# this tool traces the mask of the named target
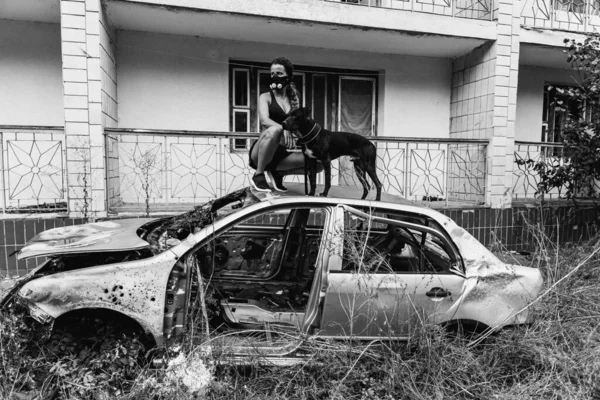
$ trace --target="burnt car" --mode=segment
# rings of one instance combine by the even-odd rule
[[[185,214],[159,219],[120,219],[49,230],[34,237],[18,254],[18,258],[45,257],[46,261],[30,273],[4,286],[3,305],[11,299],[28,309],[34,319],[49,326],[73,313],[94,313],[106,311],[130,320],[146,333],[158,348],[178,343],[197,308],[206,304],[212,329],[228,333],[220,336],[220,343],[239,355],[259,350],[263,356],[292,357],[306,338],[406,339],[417,324],[474,325],[481,327],[501,327],[528,323],[531,317],[527,306],[541,291],[542,277],[538,269],[505,264],[451,219],[432,209],[416,206],[400,197],[384,194],[381,201],[359,200],[360,190],[350,188],[333,187],[329,197],[306,197],[303,185],[290,183],[288,193],[262,193],[246,188],[200,206]],[[244,332],[255,332],[250,341]]]

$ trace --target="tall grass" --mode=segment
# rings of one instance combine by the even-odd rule
[[[183,363],[166,369],[153,369],[137,364],[135,340],[129,341],[111,332],[100,332],[88,340],[97,340],[89,354],[71,336],[54,337],[54,345],[34,340],[36,333],[22,323],[18,315],[5,315],[0,326],[0,398],[131,399],[176,399],[199,398],[224,399],[544,399],[591,399],[600,398],[600,282],[600,242],[596,240],[574,246],[560,248],[538,233],[536,237],[537,249],[526,261],[543,271],[545,286],[542,298],[531,306],[536,318],[530,326],[500,331],[482,340],[447,335],[441,327],[423,324],[413,327],[408,344],[389,341],[378,343],[306,341],[307,360],[291,367],[281,367],[258,365],[234,366],[221,363],[211,355],[201,353],[197,347],[186,345]],[[193,376],[207,381],[202,391],[189,390]]]

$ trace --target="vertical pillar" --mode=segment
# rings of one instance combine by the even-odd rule
[[[511,202],[514,156],[514,145],[519,59],[520,0],[498,0],[497,17],[497,40],[487,43],[467,54],[454,60],[453,65],[450,138],[488,139],[485,196],[486,204],[495,207],[509,207]]]
[[[114,57],[114,41],[99,0],[60,0],[63,73],[63,85],[67,158],[69,211],[72,216],[101,217],[106,215],[106,185],[105,156],[103,133],[104,126],[116,126],[116,63]]]
[[[498,36],[495,44],[496,50],[496,62],[494,96],[494,120],[492,136],[490,137],[489,160],[488,180],[486,200],[492,207],[506,207],[511,206],[514,159],[515,126],[519,62],[520,22],[520,0],[498,0]]]

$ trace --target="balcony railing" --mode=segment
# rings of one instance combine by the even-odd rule
[[[597,0],[524,0],[522,4],[521,19],[523,25],[532,27],[550,29],[580,32],[595,32],[600,26],[600,2]]]
[[[539,181],[539,177],[538,172],[534,171],[532,163],[521,163],[530,160],[534,162],[543,161],[554,163],[560,163],[564,162],[563,151],[563,145],[558,143],[528,142],[515,141],[515,149],[514,156],[515,160],[513,172],[513,200],[530,200],[536,198],[536,193]],[[561,199],[561,190],[555,189],[548,194],[544,194],[544,198],[548,200]]]
[[[67,208],[66,173],[65,169],[66,159],[65,137],[63,128],[55,127],[34,127],[2,126],[0,130],[0,164],[2,168],[2,173],[0,179],[0,207],[3,213],[46,212],[64,212]]]
[[[209,132],[151,131],[107,129],[105,134],[107,154],[107,189],[109,209],[143,211],[146,205],[153,210],[165,210],[202,203],[249,185],[254,170],[248,167],[248,152],[232,149],[233,141],[239,139],[256,140],[257,134],[245,134]],[[384,191],[419,202],[428,201],[467,202],[471,204],[482,204],[485,199],[486,140],[455,140],[372,137],[378,148],[378,175],[384,186]],[[333,163],[332,180],[333,185],[361,186],[354,175],[352,163],[343,158]],[[303,182],[303,175],[286,177],[286,181]]]
[[[539,181],[539,174],[534,170],[533,165],[539,161],[544,161],[551,165],[563,165],[568,159],[565,155],[565,151],[562,143],[529,142],[515,141],[514,163],[513,176],[513,200],[518,201],[526,201],[541,197],[541,195],[536,195],[537,188]],[[555,188],[551,192],[543,194],[543,200],[556,200],[563,199],[565,190],[562,188]],[[595,193],[593,197],[597,198],[600,193],[600,182],[596,181],[593,189]],[[577,197],[581,199],[591,199],[588,192],[583,195]],[[529,160],[534,162],[522,163]]]
[[[339,2],[351,5],[393,9],[442,15],[460,18],[464,18],[484,20],[492,20],[494,17],[494,0],[322,0],[332,2]]]

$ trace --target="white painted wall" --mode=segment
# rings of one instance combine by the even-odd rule
[[[543,96],[544,86],[546,83],[565,84],[573,84],[574,80],[572,76],[573,71],[520,65],[519,76],[519,82],[517,92],[517,109],[515,131],[515,140],[520,141],[530,141],[539,142],[541,139],[541,134],[543,103]]]
[[[63,126],[64,122],[60,26],[55,24],[11,21],[0,19],[0,125],[26,125],[49,126]]]
[[[386,75],[380,79],[379,98],[379,135],[413,137],[448,137],[449,125],[451,78],[451,65],[448,59],[373,54],[268,44],[236,42],[213,39],[128,31],[117,31],[117,72],[119,108],[119,127],[145,129],[171,129],[229,131],[228,75],[230,58],[246,60],[267,62],[280,55],[288,57],[294,63],[305,65],[379,70]]]

